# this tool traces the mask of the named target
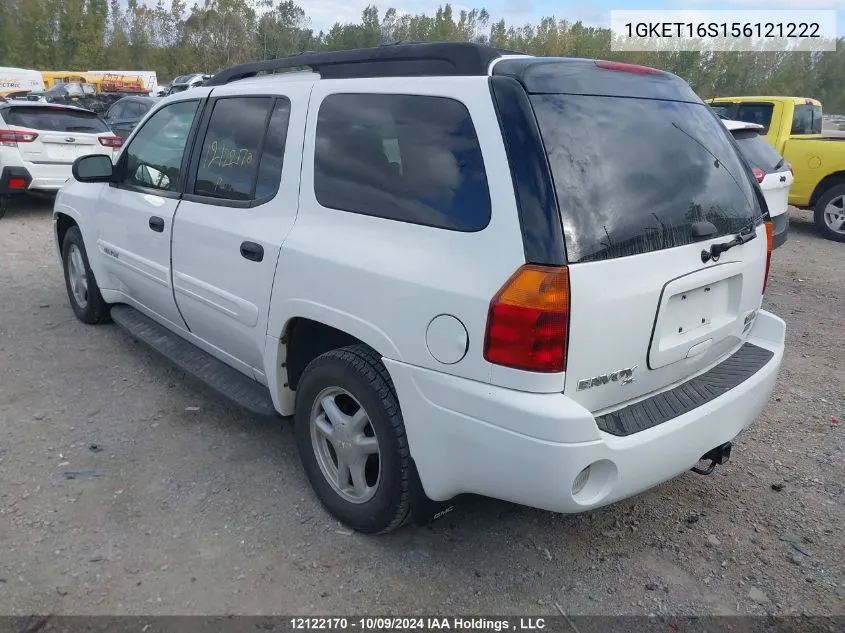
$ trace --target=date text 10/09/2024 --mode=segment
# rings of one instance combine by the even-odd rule
[[[498,618],[447,617],[429,616],[424,617],[294,617],[289,620],[291,630],[300,631],[379,631],[439,631],[443,630],[468,631],[540,631],[546,629],[550,619],[539,617]]]

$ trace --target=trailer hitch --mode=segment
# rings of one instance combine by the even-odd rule
[[[693,467],[690,469],[697,474],[704,475],[710,475],[715,469],[717,465],[725,464],[730,458],[732,447],[732,443],[728,442],[711,450],[701,457],[699,461],[710,460],[710,464],[705,468]]]

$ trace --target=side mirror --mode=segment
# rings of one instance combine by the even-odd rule
[[[113,165],[111,157],[106,155],[95,154],[78,157],[72,165],[72,174],[75,179],[81,182],[93,183],[104,182],[110,182],[113,175]]]

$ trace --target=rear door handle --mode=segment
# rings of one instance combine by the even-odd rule
[[[152,216],[149,220],[149,226],[151,230],[158,232],[163,232],[164,228],[164,222],[163,218],[156,216]]]
[[[260,262],[263,260],[264,250],[261,245],[250,241],[244,241],[240,246],[240,254],[246,259],[253,261]]]

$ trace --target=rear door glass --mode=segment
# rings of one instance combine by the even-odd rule
[[[734,118],[741,121],[753,123],[763,126],[763,134],[767,134],[771,123],[773,109],[773,105],[768,103],[743,103],[738,106],[736,114]]]
[[[254,198],[256,180],[259,166],[259,160],[273,102],[272,97],[237,97],[219,99],[215,104],[202,145],[199,164],[194,191],[196,195],[232,200],[248,201]]]
[[[573,263],[635,255],[692,243],[691,224],[700,221],[710,221],[718,229],[714,237],[735,233],[746,227],[760,214],[747,171],[740,160],[723,125],[704,104],[638,98],[544,94],[531,97],[548,156],[563,221],[568,260]]]
[[[788,170],[788,166],[785,160],[756,132],[739,130],[733,133],[743,155],[750,164],[752,168],[757,168],[762,170],[766,173],[771,173]]]
[[[23,107],[21,108],[10,108],[4,115],[7,123],[11,125],[45,131],[90,133],[100,133],[109,131],[108,126],[95,113],[81,111],[47,107]]]

